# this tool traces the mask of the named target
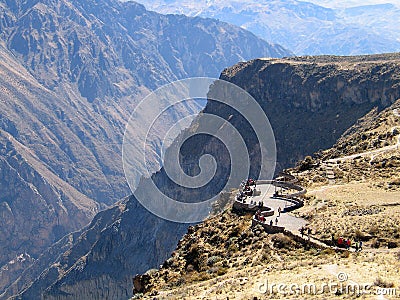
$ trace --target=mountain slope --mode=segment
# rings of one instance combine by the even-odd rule
[[[179,16],[165,16],[146,11],[143,6],[133,2],[125,3],[113,0],[95,1],[0,1],[0,68],[1,76],[0,113],[1,163],[0,215],[3,216],[1,233],[0,265],[4,266],[2,278],[18,277],[18,272],[6,275],[8,265],[23,253],[35,259],[50,245],[68,232],[80,229],[87,224],[98,210],[114,203],[130,193],[124,175],[121,160],[121,148],[125,125],[134,107],[150,90],[168,82],[188,76],[217,76],[223,68],[244,59],[261,56],[277,56],[290,54],[280,47],[274,47],[242,29],[217,21]],[[199,109],[198,105],[190,104],[165,117],[165,127],[188,114],[196,113]],[[153,161],[155,169],[159,168],[157,143],[155,141]],[[2,280],[0,290],[4,289],[12,281]],[[144,162],[138,168],[145,168]]]
[[[285,299],[302,296],[323,299],[342,297],[357,297],[358,293],[373,294],[385,291],[394,295],[399,286],[398,279],[400,235],[400,177],[400,99],[382,111],[375,108],[361,118],[343,134],[331,148],[325,149],[313,157],[306,158],[290,171],[308,188],[303,207],[291,213],[307,222],[307,227],[311,229],[312,240],[320,243],[307,243],[308,238],[300,239],[300,232],[267,234],[261,225],[252,226],[251,214],[242,216],[231,211],[233,196],[230,205],[224,212],[188,229],[169,258],[156,270],[151,270],[135,278],[135,299],[174,299],[178,298],[193,299],[200,297],[223,299],[227,298],[248,299],[253,297]],[[337,239],[341,237],[350,238],[353,244],[350,251],[331,248],[332,236]],[[335,183],[330,183],[324,166],[334,160]],[[348,279],[353,284],[369,283],[367,288],[345,290]],[[333,286],[338,282],[344,289],[323,287],[328,281]],[[356,252],[355,241],[363,241],[362,251]],[[337,277],[345,273],[346,280]],[[282,289],[278,288],[277,284],[282,284]]]
[[[302,57],[287,59],[260,59],[238,64],[224,71],[220,77],[243,87],[254,96],[269,117],[276,138],[278,154],[278,170],[292,166],[297,160],[320,149],[331,147],[343,133],[360,118],[376,107],[382,109],[391,105],[395,100],[400,98],[399,79],[400,58],[397,54],[354,57]],[[108,220],[98,229],[94,223],[81,233],[81,237],[60,254],[60,258],[56,260],[43,272],[35,265],[24,274],[34,272],[41,275],[29,289],[27,281],[21,295],[33,295],[37,297],[44,289],[44,295],[51,299],[71,298],[76,299],[89,297],[100,298],[110,294],[121,298],[130,293],[132,286],[130,279],[136,274],[158,266],[174,248],[181,236],[187,229],[187,225],[172,223],[156,217],[142,207],[135,198],[131,197],[119,206],[98,215],[109,214],[113,211],[120,210],[118,214]],[[212,188],[186,191],[172,184],[163,170],[153,175],[153,179],[162,191],[173,197],[188,202],[192,202],[202,198],[207,193],[218,194],[226,181],[230,163],[227,159],[227,153],[217,140],[211,137],[199,137],[182,149],[182,165],[189,166],[188,174],[194,173],[198,164],[198,158],[205,154],[212,153],[221,167],[213,180]],[[248,128],[248,124],[231,108],[214,101],[209,101],[203,112],[219,116],[237,128],[245,140],[254,166],[260,159],[257,144]],[[182,139],[189,132],[201,131],[202,120],[208,120],[200,115],[191,128],[181,134]],[[82,243],[88,235],[97,237],[88,244]],[[146,179],[139,186],[145,193],[148,183]],[[214,85],[210,93],[218,93],[218,85]],[[110,288],[105,291],[100,288],[107,283]],[[147,238],[137,232],[145,231]],[[47,260],[46,255],[40,259]]]
[[[400,50],[400,36],[396,26],[400,13],[399,7],[391,4],[366,5],[347,8],[330,8],[304,1],[195,1],[197,2],[183,0],[171,1],[152,1],[142,0],[138,2],[145,4],[147,8],[164,13],[179,13],[191,16],[211,17],[240,26],[267,40],[284,46],[298,55],[319,55],[323,54],[346,55],[353,55],[396,52]]]

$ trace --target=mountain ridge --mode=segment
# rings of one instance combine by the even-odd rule
[[[290,53],[280,47],[274,47],[241,29],[218,21],[161,15],[145,10],[142,5],[111,0],[97,1],[1,1],[0,6],[0,86],[0,138],[4,143],[1,148],[1,168],[2,178],[0,202],[3,229],[0,233],[0,264],[3,268],[2,278],[18,277],[21,268],[9,276],[5,274],[10,263],[25,254],[32,259],[25,260],[23,265],[39,256],[45,249],[68,233],[76,231],[88,224],[97,211],[115,203],[130,193],[122,168],[121,149],[125,125],[135,105],[155,87],[188,76],[217,76],[223,68],[240,60],[265,55],[277,55]],[[192,103],[165,118],[165,125],[172,124],[184,115],[196,113],[201,107]],[[197,48],[196,40],[205,39],[211,47]],[[4,290],[14,279],[0,281],[0,291]],[[159,168],[156,148],[159,143],[154,143],[154,167]],[[146,167],[143,161],[139,168]],[[8,140],[10,133],[13,143]],[[176,29],[179,35],[173,35]]]
[[[320,55],[324,54],[337,55],[352,55],[386,53],[400,51],[399,36],[395,21],[398,17],[400,11],[399,6],[391,6],[380,4],[366,6],[350,7],[345,4],[343,8],[331,7],[328,3],[322,4],[317,1],[262,1],[256,2],[251,0],[223,2],[219,1],[201,1],[193,2],[184,0],[170,1],[155,1],[140,0],[148,8],[159,12],[212,17],[240,26],[271,42],[280,44],[291,50],[297,55]]]

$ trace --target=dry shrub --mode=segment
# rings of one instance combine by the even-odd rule
[[[359,230],[357,229],[355,232],[355,238],[358,240],[365,240],[365,234]]]
[[[213,265],[221,260],[221,257],[217,256],[212,256],[208,258],[206,264],[209,266],[213,266]]]
[[[379,233],[379,227],[376,225],[372,225],[374,226],[370,227],[369,232],[370,234],[375,236],[376,235]]]
[[[380,246],[380,241],[376,238],[374,238],[371,242],[371,247],[374,248],[379,248]]]
[[[312,157],[310,156],[306,156],[304,160],[299,162],[297,167],[298,171],[302,172],[308,170],[312,169],[314,162]]]
[[[336,253],[334,249],[330,248],[326,248],[324,249],[319,253],[322,255],[329,255],[327,256],[334,255]]]
[[[217,273],[218,277],[219,276],[226,274],[228,270],[228,268],[223,267],[219,267]]]
[[[191,282],[192,281],[204,281],[210,279],[211,277],[208,273],[203,271],[204,272],[193,273],[193,275],[189,278]]]
[[[184,257],[186,261],[186,266],[190,265],[189,264],[193,266],[195,270],[200,271],[203,265],[204,264],[202,255],[204,251],[204,249],[197,244],[192,244]]]
[[[346,250],[342,252],[341,255],[342,258],[349,258],[350,254],[350,251]]]
[[[395,178],[397,179],[393,179],[387,184],[391,185],[400,186],[400,178]]]
[[[232,254],[238,251],[239,251],[239,250],[238,246],[234,243],[231,243],[228,248],[227,250]]]
[[[229,234],[229,238],[236,237],[238,237],[239,236],[241,232],[241,228],[238,226],[234,226],[236,227],[233,227]]]
[[[291,249],[295,248],[295,244],[293,240],[287,236],[281,233],[280,233],[273,236],[272,241],[275,248],[283,249],[283,248],[287,249]]]
[[[392,288],[394,287],[394,283],[393,282],[389,282],[385,281],[380,277],[379,277],[375,279],[374,284],[376,286],[384,288]]]
[[[174,286],[178,287],[183,285],[187,282],[186,281],[183,277],[181,277],[175,280],[170,282],[170,285],[173,286]]]

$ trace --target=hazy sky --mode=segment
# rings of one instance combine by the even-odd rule
[[[400,0],[305,0],[306,2],[310,2],[321,5],[325,7],[335,8],[336,7],[349,7],[366,5],[370,4],[374,4],[391,3],[396,5],[396,6],[400,7]]]
[[[322,6],[331,8],[346,7],[363,6],[361,5],[377,4],[390,3],[394,4],[400,8],[400,0],[302,0],[302,1],[314,3]],[[159,4],[167,2],[167,1],[163,0],[155,0],[153,1],[143,1],[149,3],[153,2],[155,4]],[[135,0],[140,3],[143,2],[140,0]],[[198,2],[198,0],[193,0],[193,2]],[[229,2],[229,0],[221,0],[224,1]],[[128,0],[120,0],[123,1],[130,1]],[[202,2],[206,2],[203,0],[199,1]],[[170,2],[176,2],[174,1],[169,1]]]

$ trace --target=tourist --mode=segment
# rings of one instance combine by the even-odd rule
[[[359,250],[359,243],[357,240],[355,243],[355,251],[358,252]]]
[[[308,228],[307,231],[307,235],[309,242],[310,240],[310,236],[312,231],[311,228]]]
[[[281,212],[281,207],[279,207],[278,210],[278,216],[280,216]]]
[[[276,227],[278,223],[278,217],[276,217],[275,222]]]
[[[348,249],[349,249],[351,245],[351,240],[349,239],[347,239],[347,244],[346,242],[347,248]]]
[[[270,226],[273,226],[273,222],[271,218],[270,222]]]

